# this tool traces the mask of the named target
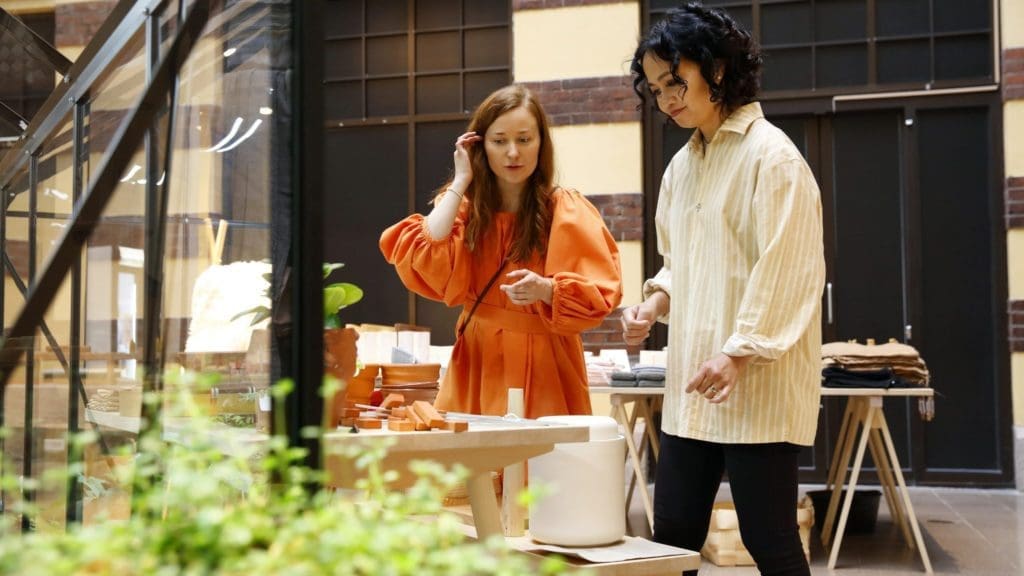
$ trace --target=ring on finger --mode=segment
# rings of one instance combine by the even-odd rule
[[[708,387],[708,391],[712,392],[714,394],[718,394],[719,390],[713,385],[712,385]]]

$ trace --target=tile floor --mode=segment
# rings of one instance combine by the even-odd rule
[[[911,487],[911,499],[918,517],[935,574],[960,574],[974,576],[1024,576],[1024,493],[1013,490],[994,490]],[[880,505],[877,525],[873,533],[848,535],[844,537],[835,571],[830,572],[827,567],[827,555],[821,544],[817,527],[812,529],[811,552],[811,574],[833,574],[837,576],[896,576],[925,574],[917,552],[906,547],[898,527],[893,524],[883,498]],[[718,567],[705,560],[700,571],[700,576],[753,576],[759,574],[754,567]],[[630,510],[630,527],[646,537],[645,519],[639,499],[634,497]],[[720,500],[729,500],[728,484],[724,484],[719,495]],[[822,487],[801,485],[801,492]]]

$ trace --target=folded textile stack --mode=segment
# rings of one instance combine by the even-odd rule
[[[614,387],[664,387],[665,383],[665,368],[661,366],[643,365],[637,365],[630,371],[618,371],[613,373],[609,384]]]
[[[120,407],[118,391],[107,389],[98,389],[90,396],[87,406],[88,409],[100,412],[118,412]]]
[[[914,347],[891,340],[886,344],[875,345],[871,340],[867,345],[854,342],[833,342],[822,345],[823,385],[839,387],[868,387],[881,388],[915,386],[925,386],[929,384],[930,376],[924,361]]]

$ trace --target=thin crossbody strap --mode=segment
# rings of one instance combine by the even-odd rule
[[[494,274],[486,284],[478,299],[474,303],[470,310],[470,311],[465,320],[458,329],[457,337],[461,337],[477,308],[484,298],[504,268],[508,260],[507,255],[503,260]]]

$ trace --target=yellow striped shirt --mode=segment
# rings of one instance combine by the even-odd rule
[[[764,119],[759,102],[739,107],[725,121],[705,149],[699,130],[672,159],[662,179],[656,217],[658,246],[665,266],[643,285],[645,298],[658,289],[670,295],[670,314],[658,320],[669,323],[668,361],[662,427],[667,434],[720,443],[789,442],[802,445],[814,444],[819,405],[821,359],[820,302],[825,274],[820,193],[809,167],[787,135]],[[719,352],[734,356],[755,356],[725,402],[713,405],[698,393],[685,394],[686,384],[704,362]]]

